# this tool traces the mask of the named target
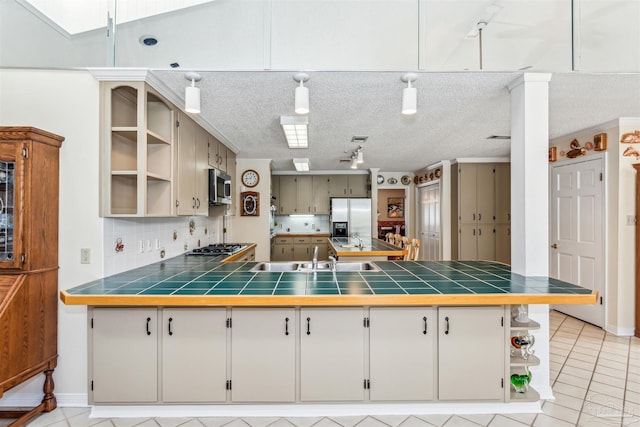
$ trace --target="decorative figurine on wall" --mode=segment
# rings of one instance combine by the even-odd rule
[[[635,132],[630,133],[626,133],[622,135],[620,142],[622,143],[626,143],[630,144],[635,143],[640,143],[640,131],[638,130],[633,131]]]
[[[633,156],[637,159],[640,158],[640,153],[635,147],[631,146],[628,146],[623,153],[623,156]]]
[[[593,136],[594,150],[597,151],[603,151],[607,149],[607,134],[605,133],[599,133],[599,134]]]
[[[582,147],[580,147],[580,142],[576,139],[575,139],[571,141],[570,146],[571,150],[566,153],[567,158],[575,158],[586,154],[586,149]]]

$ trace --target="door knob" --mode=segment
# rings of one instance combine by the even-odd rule
[[[551,245],[551,248],[556,249],[557,249],[558,245],[554,243],[554,244]]]

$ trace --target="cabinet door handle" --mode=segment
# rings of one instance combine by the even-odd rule
[[[196,209],[195,208],[196,206],[196,198],[194,197],[192,197],[192,208]]]
[[[478,213],[478,219],[480,222],[481,218],[481,213]]]
[[[196,208],[199,209],[200,207],[200,202],[199,198],[196,198],[197,204]]]
[[[473,232],[473,236],[477,235],[476,234],[476,230],[474,227]]]
[[[423,317],[424,325],[423,334],[427,335],[427,317],[425,316]]]
[[[309,335],[310,335],[310,317],[307,317],[307,330],[306,334]]]
[[[287,318],[289,317],[285,318],[285,335],[289,336],[288,324],[289,326],[289,318]]]
[[[445,330],[444,332],[447,336],[449,333],[449,316],[445,317]]]
[[[481,229],[478,229],[478,234],[480,237],[481,233]]]
[[[173,334],[171,327],[173,319],[170,317],[168,320],[168,333],[171,337]]]
[[[473,213],[473,218],[474,222],[476,219],[476,215],[477,214]]]
[[[147,317],[146,322],[146,331],[147,335],[151,335],[151,333],[149,327],[151,319],[150,317]]]

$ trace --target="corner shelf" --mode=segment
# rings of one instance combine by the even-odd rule
[[[540,324],[534,321],[530,320],[529,322],[525,323],[521,323],[517,322],[513,319],[512,319],[510,327],[511,331],[519,331],[536,330],[540,329]]]
[[[540,400],[540,395],[536,390],[531,387],[529,387],[528,391],[524,393],[517,393],[511,389],[510,396],[510,402],[535,402]]]
[[[528,359],[523,359],[522,357],[515,355],[517,356],[510,356],[510,366],[513,367],[534,366],[538,366],[540,363],[540,359],[534,355],[530,355]]]

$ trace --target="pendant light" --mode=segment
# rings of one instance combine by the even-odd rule
[[[354,154],[351,157],[351,163],[350,168],[353,169],[357,169],[358,165],[357,156],[358,155]]]
[[[417,111],[417,91],[415,87],[412,87],[411,83],[417,79],[417,75],[413,73],[407,73],[402,76],[401,80],[405,82],[409,85],[403,89],[402,98],[402,114],[409,115],[415,114]]]
[[[185,89],[185,111],[189,113],[196,113],[196,114],[201,112],[200,101],[200,89],[195,86],[195,82],[201,80],[201,76],[197,73],[193,72],[188,72],[184,75],[186,79],[191,81],[191,86],[187,86]]]
[[[305,73],[298,73],[294,75],[294,80],[298,81],[300,84],[295,90],[295,107],[294,111],[298,114],[309,114],[309,93],[308,88],[304,86],[304,82],[305,82],[309,79],[309,75]]]

